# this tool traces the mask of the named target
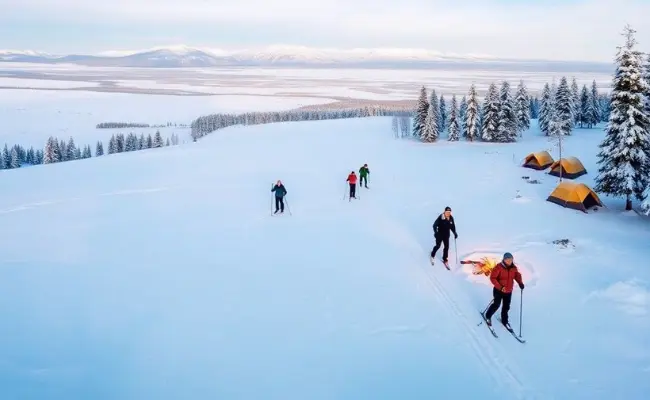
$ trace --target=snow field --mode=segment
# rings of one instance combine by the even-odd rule
[[[194,143],[3,172],[5,192],[0,200],[1,231],[0,330],[0,383],[9,398],[105,397],[122,399],[207,397],[218,398],[495,398],[642,398],[649,388],[647,372],[650,365],[648,302],[647,243],[650,229],[644,217],[623,218],[614,208],[587,214],[565,209],[545,201],[557,179],[519,166],[524,155],[551,146],[531,131],[517,144],[451,143],[444,141],[429,145],[392,137],[390,117],[230,127]],[[498,341],[481,325],[479,313],[491,299],[491,287],[455,263],[454,242],[450,254],[451,272],[428,263],[434,218],[449,204],[458,223],[458,258],[513,252],[525,279],[523,334],[529,343],[521,345],[497,326]],[[595,153],[602,131],[580,130],[565,141],[564,153],[580,157],[589,173],[577,180],[590,184],[596,172]],[[368,162],[370,190],[359,189],[360,201],[343,201],[346,174]],[[286,184],[291,215],[271,216],[271,185],[279,178]],[[513,295],[510,323],[519,331],[519,291]],[[550,241],[569,238],[575,247],[561,250]],[[540,185],[527,184],[523,175],[543,181]],[[46,220],[49,229],[34,229]]]

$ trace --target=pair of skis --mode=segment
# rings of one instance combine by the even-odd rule
[[[448,262],[442,261],[442,262],[446,269],[450,271],[451,270]],[[433,259],[430,256],[430,261],[432,266],[433,265],[435,264]]]
[[[480,314],[483,320],[483,322],[479,323],[479,325],[484,323],[488,328],[492,334],[495,338],[499,338],[495,331],[493,326],[489,325],[483,311],[479,311]],[[507,329],[504,324],[504,327],[515,339],[521,343],[526,343],[526,341],[522,338],[517,335],[512,329]],[[498,316],[497,319],[500,323],[502,323],[501,319]]]

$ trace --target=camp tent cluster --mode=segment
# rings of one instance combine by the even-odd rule
[[[579,210],[586,212],[590,208],[603,205],[596,193],[585,184],[563,181],[555,189],[546,200],[567,208]],[[550,167],[549,175],[570,179],[575,179],[588,173],[581,161],[575,157],[568,157],[555,161],[547,151],[543,151],[529,154],[524,160],[523,167],[541,171]]]

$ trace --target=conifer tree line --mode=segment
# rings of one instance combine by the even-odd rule
[[[165,124],[152,125],[143,123],[125,122],[103,122],[96,125],[96,129],[113,129],[136,128],[151,128],[174,127],[187,127],[187,124],[180,124],[169,122]]]
[[[581,93],[574,77],[570,86],[566,77],[562,77],[559,86],[545,84],[541,99],[531,97],[524,82],[520,81],[516,88],[512,88],[509,82],[491,83],[484,97],[480,100],[475,85],[471,86],[467,94],[463,96],[459,102],[457,96],[453,94],[449,108],[443,94],[438,97],[434,88],[428,95],[426,87],[422,87],[416,104],[411,135],[425,142],[434,142],[445,135],[450,142],[463,138],[469,141],[479,140],[489,142],[513,142],[530,128],[531,119],[537,119],[542,132],[548,136],[560,134],[568,135],[575,126],[591,128],[609,117],[609,96],[598,92],[595,80],[589,89],[584,85]],[[393,122],[393,131],[397,134],[395,127],[397,123]]]
[[[50,136],[42,150],[36,150],[32,147],[28,150],[18,144],[10,148],[6,143],[0,154],[0,169],[10,169],[33,165],[45,164],[91,158],[93,153],[90,144],[79,148],[75,143],[72,137],[66,141]],[[139,137],[133,133],[112,135],[105,151],[103,142],[98,141],[95,148],[95,156],[101,156],[105,154],[109,154],[175,145],[179,145],[179,137],[174,133],[164,141],[159,130],[153,136],[149,134],[146,138],[143,133]]]
[[[382,105],[380,106],[367,106],[344,109],[321,109],[303,110],[299,109],[295,110],[271,112],[254,112],[239,114],[213,114],[199,117],[192,122],[191,127],[191,135],[194,141],[217,130],[236,125],[251,125],[281,122],[302,121],[327,120],[354,118],[360,118],[376,116],[386,116],[409,117],[413,114],[412,108],[408,106],[392,105]]]

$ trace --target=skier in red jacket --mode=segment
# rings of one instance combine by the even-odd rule
[[[485,315],[487,324],[491,327],[491,318],[498,309],[503,301],[503,306],[501,310],[501,323],[511,332],[513,331],[508,322],[508,313],[511,302],[513,287],[516,280],[519,286],[523,291],[524,285],[521,275],[517,267],[514,263],[512,254],[507,252],[503,255],[503,260],[495,266],[490,275],[490,280],[493,285],[493,301]]]
[[[349,190],[349,196],[351,200],[353,198],[356,199],[356,189],[357,177],[354,171],[352,171],[348,176],[346,180],[349,184],[350,189]]]

